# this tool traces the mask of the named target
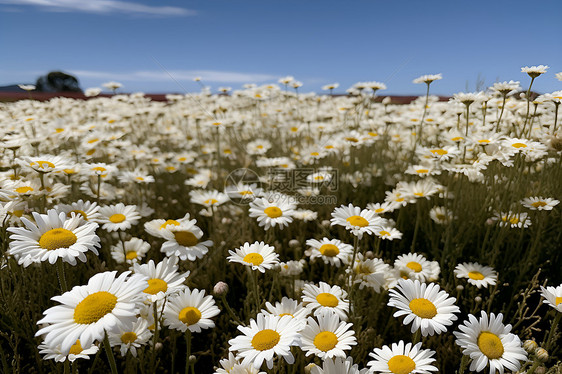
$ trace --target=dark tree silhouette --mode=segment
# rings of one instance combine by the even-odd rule
[[[79,85],[77,78],[71,75],[58,71],[54,71],[47,74],[38,78],[36,84],[36,91],[43,92],[83,92]]]

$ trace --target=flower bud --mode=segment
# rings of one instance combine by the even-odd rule
[[[462,285],[458,285],[456,288],[456,289],[458,292],[462,292],[464,290],[464,286]]]
[[[291,239],[289,242],[289,245],[291,248],[295,248],[299,246],[300,244],[300,242],[299,241],[295,239]]]
[[[329,220],[323,220],[321,223],[323,227],[327,228],[330,227],[331,224]]]
[[[196,363],[197,359],[195,355],[190,355],[189,357],[189,361],[190,365],[194,365]]]
[[[482,298],[480,296],[476,296],[475,299],[474,299],[477,304],[481,303],[482,302]]]
[[[525,351],[529,353],[533,353],[538,347],[538,344],[533,340],[525,340],[523,344],[523,347]]]
[[[542,362],[546,362],[549,358],[549,355],[547,351],[543,348],[540,348],[540,347],[535,350],[535,354],[538,360]]]
[[[221,281],[217,282],[213,289],[214,294],[217,296],[224,296],[228,293],[229,289],[229,285],[224,282]]]
[[[312,368],[317,367],[319,366],[315,365],[317,364],[311,363],[307,365],[304,369],[305,374],[310,374],[312,372]]]
[[[162,350],[163,346],[164,345],[160,342],[157,342],[154,347],[155,347],[155,350],[158,351]]]

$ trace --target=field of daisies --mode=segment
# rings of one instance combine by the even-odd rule
[[[301,93],[301,83],[288,76],[275,84],[200,94],[168,95],[166,102],[153,102],[142,94],[119,94],[82,100],[56,98],[46,102],[27,100],[0,104],[0,372],[5,373],[282,373],[286,374],[427,373],[562,373],[561,327],[562,307],[562,223],[559,202],[562,192],[562,132],[558,112],[562,91],[537,95],[531,90],[535,79],[552,79],[543,65],[523,68],[519,81],[499,82],[481,92],[455,94],[448,102],[431,95],[442,75],[425,75],[412,81],[427,88],[427,94],[403,106],[379,95],[387,87],[381,82],[359,82],[339,96],[331,94],[338,84],[325,86],[327,95]]]

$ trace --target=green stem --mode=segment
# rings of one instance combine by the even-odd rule
[[[531,77],[531,82],[527,91],[526,96],[527,102],[527,106],[525,120],[523,128],[520,135],[521,137],[524,132],[525,132],[526,126],[529,119],[530,107],[530,94],[532,85],[534,81],[535,77]]]
[[[62,258],[59,258],[56,263],[56,269],[60,287],[62,292],[64,293],[68,291],[67,283],[66,282],[65,275],[64,266]]]
[[[356,256],[358,251],[358,246],[359,240],[358,236],[354,236],[354,250],[351,263],[350,264],[349,293],[349,307],[348,314],[351,316],[352,311],[353,297],[355,274],[354,269]]]
[[[557,313],[553,321],[550,331],[546,340],[546,344],[544,346],[548,352],[551,347],[551,346],[554,342],[554,338],[556,329],[562,317],[562,313],[558,312]]]
[[[503,114],[505,106],[507,94],[504,94],[503,97],[502,107],[498,121],[496,125],[495,131],[498,132]]]
[[[469,360],[469,356],[463,355],[460,366],[458,374],[464,374],[464,372],[467,366]]]
[[[191,354],[191,341],[192,335],[191,331],[187,328],[185,337],[186,341],[186,357],[185,374],[189,374],[190,365],[190,361],[189,358]]]
[[[421,336],[421,328],[420,328],[413,334],[412,339],[412,343],[413,345],[417,344],[420,340]]]
[[[226,297],[223,293],[223,295],[221,295],[221,299],[225,308],[232,319],[239,325],[243,325],[243,324],[240,319],[234,312],[229,305],[226,299]]]
[[[416,208],[417,212],[416,216],[416,220],[415,224],[414,233],[410,250],[413,254],[415,250],[415,246],[418,234],[420,222],[421,220],[421,213],[420,202],[419,200],[416,204]]]
[[[112,374],[116,374],[118,373],[116,364],[114,356],[108,339],[107,332],[106,332],[104,336],[103,345],[104,343],[104,348],[106,352],[110,366]]]

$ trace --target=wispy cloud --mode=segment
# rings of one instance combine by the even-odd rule
[[[4,4],[24,6],[33,6],[46,11],[61,12],[80,12],[104,14],[119,13],[125,13],[135,15],[170,16],[183,16],[196,15],[195,11],[185,8],[169,6],[151,6],[128,1],[106,0],[0,0],[0,4]]]
[[[200,77],[205,82],[238,83],[256,83],[278,79],[279,77],[275,75],[234,72],[226,71],[204,70],[176,70],[160,71],[158,70],[150,71],[116,72],[81,70],[70,70],[69,73],[74,74],[78,79],[83,78],[106,80],[113,80],[126,82],[131,81],[137,82],[144,81],[169,81],[172,79],[178,81],[191,81],[196,77]]]

